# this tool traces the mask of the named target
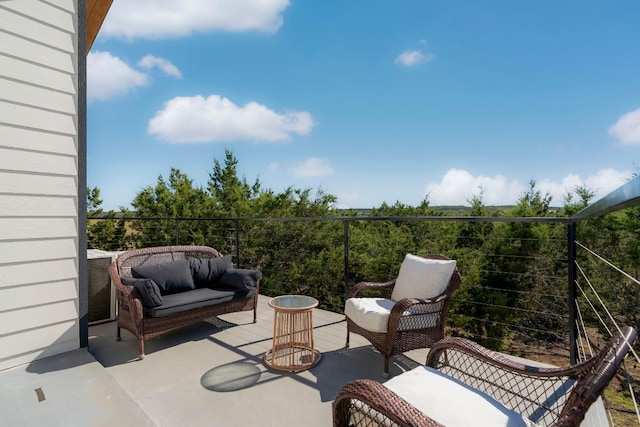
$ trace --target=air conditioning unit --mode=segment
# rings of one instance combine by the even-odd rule
[[[88,266],[88,316],[89,324],[99,323],[114,320],[116,319],[116,297],[115,286],[112,284],[109,273],[109,266],[119,253],[105,251],[93,249],[87,250]]]

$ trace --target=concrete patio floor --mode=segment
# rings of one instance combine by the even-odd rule
[[[141,361],[137,361],[137,342],[129,332],[122,330],[122,341],[117,342],[115,321],[89,327],[89,347],[0,372],[0,424],[10,426],[56,425],[55,426],[326,426],[332,425],[331,410],[332,401],[345,383],[353,379],[366,378],[382,381],[383,358],[360,336],[352,334],[350,348],[344,348],[346,328],[343,315],[315,309],[313,316],[315,346],[322,354],[322,360],[311,369],[296,373],[281,372],[267,368],[262,361],[263,354],[270,348],[273,329],[273,311],[267,304],[269,297],[260,296],[257,323],[252,323],[252,312],[230,314],[192,325],[146,342],[146,357]],[[425,362],[427,349],[414,351],[391,359],[390,378]],[[599,412],[586,425],[608,425],[600,404]]]
[[[233,313],[189,326],[146,342],[146,355],[143,361],[137,361],[137,341],[128,331],[122,330],[122,341],[116,342],[116,323],[112,322],[89,326],[89,347],[1,372],[0,407],[2,425],[127,426],[331,426],[331,403],[343,385],[351,379],[368,378],[382,381],[383,359],[363,338],[352,334],[350,348],[345,348],[346,326],[344,316],[314,308],[313,319],[315,348],[322,353],[321,361],[311,369],[296,373],[276,371],[266,367],[262,361],[263,354],[270,348],[273,331],[273,311],[267,304],[269,297],[261,296],[259,300],[258,319],[254,325],[251,312]],[[427,350],[417,350],[394,359],[389,373],[393,376],[424,362]]]

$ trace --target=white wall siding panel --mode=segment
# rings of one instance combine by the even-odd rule
[[[16,150],[12,149],[3,149],[0,145],[0,170],[9,170],[37,173],[73,175],[77,175],[76,157],[37,152]]]
[[[0,370],[26,363],[36,359],[51,356],[60,353],[73,350],[79,348],[78,329],[78,321],[53,324],[49,326],[2,337],[2,344],[0,347]]]
[[[60,30],[65,32],[72,33],[76,32],[75,21],[75,14],[69,12],[75,10],[74,1],[70,0],[61,3],[71,6],[66,8],[67,12],[45,2],[32,0],[27,1],[23,0],[5,0],[0,3],[0,7],[10,11],[14,11],[20,14],[48,24],[56,27]]]
[[[0,98],[6,101],[28,105],[68,114],[76,114],[76,106],[74,96],[69,93],[60,92],[45,88],[37,87],[23,83],[7,80],[0,79]]]
[[[19,126],[73,135],[76,131],[76,126],[74,120],[73,115],[59,113],[32,107],[7,102],[0,100],[0,124]]]
[[[0,217],[0,241],[4,240],[37,239],[47,239],[73,236],[77,236],[77,226],[75,218],[51,218],[46,220],[38,218],[4,218]],[[3,203],[3,198],[0,196],[0,203]]]
[[[50,153],[63,154],[72,156],[76,156],[77,150],[77,137],[73,135],[65,135],[53,133],[49,133],[31,129],[4,126],[0,126],[0,140],[3,146],[17,148],[24,150],[46,151]]]
[[[12,11],[6,9],[0,8],[0,22],[2,22],[2,27],[3,31],[23,37],[64,51],[71,52],[75,51],[74,37],[72,33],[63,32],[56,28],[51,27],[41,22],[35,21],[27,17],[17,14]]]
[[[75,259],[63,259],[59,260],[22,264],[4,265],[2,268],[5,275],[0,283],[0,290],[11,287],[56,281],[73,279],[77,277],[78,271]]]
[[[53,176],[34,174],[28,174],[13,172],[4,172],[0,171],[0,193],[11,194],[55,195],[68,196],[77,196],[77,189],[76,178],[73,176]]]
[[[61,238],[57,239],[32,241],[0,241],[0,259],[2,264],[35,262],[38,261],[49,261],[64,258],[74,258],[78,251],[77,245],[75,239],[71,238]]]
[[[78,0],[47,0],[47,2],[71,13],[75,12],[76,8],[76,1]]]
[[[0,50],[0,77],[4,77],[64,92],[74,94],[76,90],[75,83],[75,75],[60,72],[41,65],[26,62],[20,59],[2,55]]]
[[[79,214],[79,197],[84,198],[84,176],[80,174],[85,160],[79,158],[79,141],[84,144],[84,135],[79,132],[85,111],[79,111],[80,78],[84,78],[78,59],[78,0],[0,0],[0,370],[79,348],[81,341],[80,296],[86,279],[79,276],[85,264],[78,259],[82,218]]]
[[[23,58],[25,60],[36,63],[45,63],[49,67],[68,73],[73,73],[77,68],[71,55],[48,46],[33,42],[11,34],[0,32],[0,51],[7,55]]]
[[[72,216],[77,212],[77,208],[75,198],[65,197],[44,197],[22,196],[4,196],[3,201],[0,205],[0,217],[5,216],[17,216],[26,217],[30,216],[37,217],[67,217]]]
[[[0,336],[11,334],[31,329],[46,327],[49,323],[49,319],[54,318],[63,321],[74,321],[77,317],[77,310],[75,301],[63,301],[45,305],[4,312],[0,312]]]
[[[7,288],[0,290],[0,313],[21,308],[38,306],[54,302],[65,301],[71,301],[77,297],[77,292],[75,280],[65,280],[26,286]]]

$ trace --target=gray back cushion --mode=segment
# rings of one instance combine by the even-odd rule
[[[196,288],[210,287],[215,286],[220,278],[225,272],[228,269],[232,267],[232,259],[231,255],[225,255],[225,256],[214,258],[206,258],[202,259],[198,258],[188,258],[194,282]]]
[[[189,263],[186,259],[166,263],[143,265],[133,266],[131,270],[133,278],[141,278],[152,279],[158,286],[162,294],[172,294],[194,289],[195,287]]]

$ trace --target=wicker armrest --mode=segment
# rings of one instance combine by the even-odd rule
[[[422,426],[429,427],[442,425],[427,417],[404,399],[378,382],[371,380],[356,380],[348,383],[341,389],[333,404],[333,418],[334,426],[341,427],[378,425],[393,427],[391,426]]]
[[[113,262],[110,267],[110,276],[113,283],[115,285],[117,298],[119,305],[133,313],[136,319],[142,319],[142,302],[137,293],[134,286],[123,284],[120,277],[117,272],[117,267],[115,262]]]
[[[589,363],[578,364],[567,368],[535,366],[523,364],[494,351],[488,349],[477,343],[467,339],[455,337],[449,337],[439,341],[432,346],[427,356],[426,365],[439,369],[445,365],[470,375],[478,374],[474,370],[481,369],[487,369],[489,365],[520,375],[531,377],[556,377],[569,376],[578,372],[588,369]],[[451,357],[453,353],[466,354],[465,358]],[[468,363],[470,359],[474,360],[473,364]],[[484,365],[478,368],[473,365]]]
[[[566,402],[570,400],[578,381],[588,373],[594,366],[596,358],[569,367],[561,368],[526,365],[484,347],[474,342],[461,338],[444,338],[433,345],[427,356],[426,364],[466,384],[491,396],[506,406],[513,409],[536,423],[540,422],[546,425],[559,425],[557,421],[567,415]],[[571,422],[561,425],[573,425]],[[578,417],[584,417],[582,412]]]
[[[396,280],[394,279],[387,282],[360,282],[354,285],[349,291],[346,298],[356,297],[360,292],[370,290],[387,290],[391,288],[395,285]]]

